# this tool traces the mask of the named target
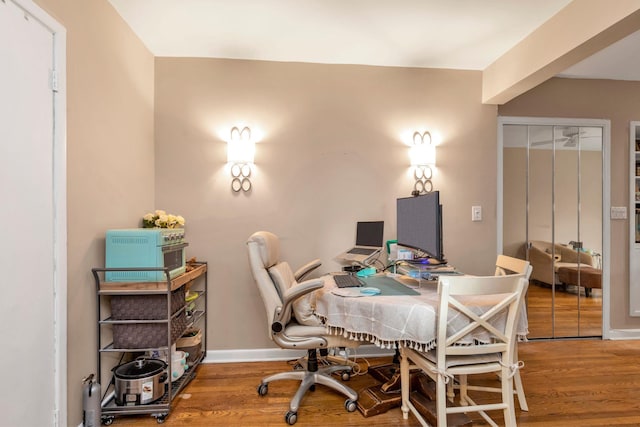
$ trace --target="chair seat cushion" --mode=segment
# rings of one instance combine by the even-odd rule
[[[285,335],[296,337],[307,337],[311,338],[316,337],[323,337],[327,342],[327,347],[343,347],[354,348],[359,347],[360,342],[358,341],[351,340],[340,335],[328,335],[325,326],[311,326],[301,325],[292,320],[285,328]]]
[[[302,325],[296,322],[292,321],[285,327],[285,334],[290,336],[311,337],[318,336],[322,336],[326,334],[326,330],[324,326],[312,326]]]

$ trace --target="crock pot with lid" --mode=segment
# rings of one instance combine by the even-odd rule
[[[165,392],[165,383],[167,379],[167,372],[166,374],[167,363],[158,359],[137,358],[137,359],[119,366],[114,369],[115,392],[116,404],[121,406],[125,405],[129,406],[150,403],[162,397]]]

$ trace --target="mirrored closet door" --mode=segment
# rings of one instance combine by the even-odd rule
[[[588,337],[602,335],[602,285],[601,262],[603,243],[602,210],[603,196],[603,127],[565,124],[502,124],[502,253],[529,260],[533,268],[527,299],[530,338]]]

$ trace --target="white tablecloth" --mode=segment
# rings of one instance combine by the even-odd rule
[[[354,340],[371,342],[383,348],[395,348],[397,342],[423,352],[435,348],[437,309],[438,305],[437,282],[422,281],[420,286],[407,286],[411,289],[418,291],[419,295],[368,296],[348,297],[335,295],[332,291],[337,288],[331,276],[326,275],[324,288],[316,291],[316,314],[324,321],[329,333],[343,336]],[[448,319],[449,327],[458,330],[467,323],[467,319],[455,312]],[[526,337],[528,330],[526,311],[522,309],[518,325],[518,334],[520,338]],[[477,301],[478,311],[482,312],[483,301],[480,297]],[[485,340],[489,337],[477,335],[468,339]],[[411,283],[417,283],[410,278]]]

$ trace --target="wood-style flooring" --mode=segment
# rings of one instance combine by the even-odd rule
[[[576,286],[569,286],[565,291],[558,287],[555,293],[555,298],[552,298],[552,289],[547,285],[542,285],[531,282],[528,289],[527,298],[527,310],[529,326],[529,338],[589,337],[602,335],[602,291],[598,289],[593,289],[590,296],[586,297],[583,289],[578,296]],[[555,313],[551,310],[555,303]]]
[[[526,365],[521,372],[530,412],[520,411],[516,401],[518,425],[523,427],[532,426],[584,427],[589,426],[640,426],[640,341],[564,340],[520,342],[519,355]],[[256,390],[262,376],[292,368],[288,362],[260,362],[256,363],[206,364],[199,365],[197,376],[177,398],[165,422],[166,426],[274,426],[285,427],[284,415],[291,397],[297,388],[297,383],[292,381],[271,382],[267,396],[260,397]],[[395,408],[383,414],[366,418],[358,411],[349,414],[343,407],[344,397],[320,385],[303,399],[295,426],[419,426],[417,421],[411,414],[408,420],[403,420],[400,408]],[[113,426],[156,426],[156,420],[146,415],[116,417]],[[357,391],[376,383],[369,375],[353,376],[348,384]],[[388,363],[390,358],[368,360],[371,365]],[[487,425],[476,418],[472,415],[475,425]],[[366,368],[364,361],[360,360],[362,368]]]

